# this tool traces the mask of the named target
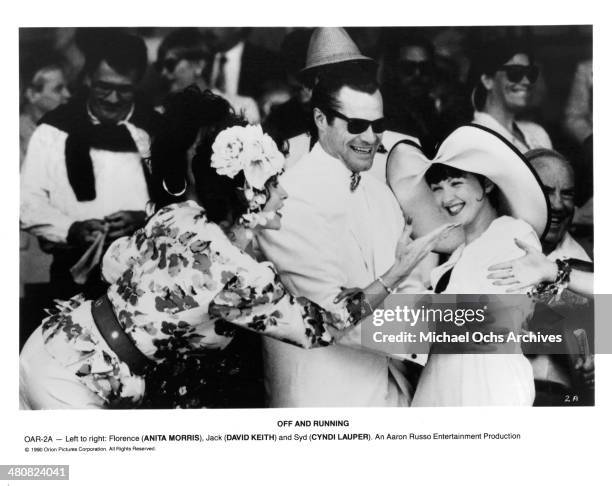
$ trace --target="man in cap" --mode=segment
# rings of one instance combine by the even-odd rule
[[[372,69],[366,67],[373,61],[363,56],[342,28],[321,28],[313,33],[307,57],[307,68],[326,66],[326,72],[318,72],[312,95],[313,148],[285,172],[281,182],[290,195],[284,206],[281,231],[266,231],[260,237],[259,244],[266,255],[278,268],[285,283],[294,294],[308,297],[323,306],[330,305],[342,287],[363,287],[384,273],[393,261],[396,245],[405,224],[400,208],[388,186],[369,173],[381,144],[384,128],[382,98]],[[410,401],[411,389],[399,362],[361,349],[341,346],[306,351],[281,343],[264,340],[264,373],[269,405],[275,407],[330,406],[406,406]],[[420,280],[412,280],[403,284],[402,290],[423,290]]]

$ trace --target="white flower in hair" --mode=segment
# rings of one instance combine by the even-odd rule
[[[282,173],[285,159],[270,136],[264,133],[260,125],[233,126],[220,132],[217,136],[212,147],[211,165],[219,175],[225,175],[233,179],[242,169],[245,179],[245,183],[242,190],[248,203],[248,211],[240,217],[251,228],[264,224],[275,216],[274,212],[263,212],[262,210],[268,199],[265,186],[266,182],[272,177]]]
[[[264,226],[269,220],[274,219],[275,213],[273,212],[260,211],[262,212],[252,212],[242,215],[242,220],[246,223],[247,227],[251,228],[255,228],[257,226]]]
[[[245,151],[248,155],[246,164],[244,168],[245,179],[254,188],[262,190],[267,180],[271,177],[281,172],[284,164],[284,157],[279,151],[275,143],[271,137],[264,133],[260,125],[245,127],[247,134],[245,141]]]
[[[249,186],[262,191],[267,180],[282,171],[285,159],[270,136],[264,133],[260,125],[249,125],[244,127],[237,126],[226,129],[219,133],[213,145],[213,154],[211,158],[211,166],[216,169],[218,174],[228,176],[232,178],[242,170]],[[245,194],[249,200],[248,194]]]
[[[243,160],[245,156],[244,143],[245,138],[244,133],[244,127],[238,126],[234,126],[221,131],[217,136],[212,147],[211,167],[215,168],[218,174],[227,176],[231,178],[235,177],[243,168],[244,164]]]

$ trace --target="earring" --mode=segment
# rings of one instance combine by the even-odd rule
[[[184,180],[184,188],[180,191],[176,193],[171,192],[167,187],[165,179],[162,179],[162,186],[165,191],[170,195],[174,197],[179,197],[185,194],[187,186],[187,182],[188,181]]]

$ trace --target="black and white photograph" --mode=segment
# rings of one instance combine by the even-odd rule
[[[467,1],[466,5],[390,6],[340,5],[276,3],[212,5],[178,0],[175,6],[98,4],[46,16],[20,12],[7,28],[15,60],[7,75],[16,104],[7,107],[7,220],[20,227],[7,225],[5,252],[20,258],[8,258],[5,287],[10,306],[3,352],[5,367],[2,415],[7,424],[0,449],[0,481],[66,479],[76,484],[107,484],[118,471],[121,483],[188,484],[200,480],[286,482],[307,464],[321,464],[321,482],[427,480],[433,475],[462,484],[516,484],[519,475],[539,483],[584,480],[596,485],[594,470],[604,464],[594,441],[607,438],[609,343],[606,273],[608,242],[605,133],[604,23],[588,1],[577,15],[541,9]],[[567,452],[576,469],[547,471],[545,465]],[[279,470],[261,472],[262,462],[273,458]],[[330,463],[355,458],[349,472]],[[508,459],[526,462],[510,474]]]
[[[544,302],[564,296],[575,305],[588,306],[593,296],[592,111],[592,26],[296,28],[20,28],[21,286],[20,408],[24,409],[119,408],[351,407],[593,405],[594,369],[592,336],[580,327],[579,351],[542,349],[527,355],[520,343],[493,350],[477,345],[445,353],[432,346],[429,352],[386,356],[369,350],[359,335],[361,322],[383,305],[388,295],[467,294],[527,293]],[[533,306],[518,306],[507,324],[507,333],[543,327]],[[564,322],[547,326],[548,333],[565,331]]]

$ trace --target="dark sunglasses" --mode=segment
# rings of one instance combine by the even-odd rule
[[[496,70],[505,72],[507,77],[510,82],[517,83],[521,82],[525,76],[530,83],[535,83],[539,76],[539,67],[532,65],[527,66],[521,65],[505,65]]]
[[[417,71],[421,74],[426,75],[430,75],[433,71],[431,61],[413,61],[405,60],[398,63],[398,69],[402,75],[409,76],[416,75]]]
[[[182,59],[174,57],[168,57],[161,61],[159,60],[155,62],[155,66],[156,70],[160,73],[164,71],[164,69],[169,73],[173,73],[177,65]]]
[[[350,118],[335,110],[331,109],[326,110],[330,114],[347,122],[347,131],[354,135],[360,134],[366,131],[371,126],[374,133],[381,133],[385,131],[386,127],[386,120],[382,118],[373,121],[356,118]]]
[[[121,98],[128,98],[133,96],[135,92],[135,87],[132,85],[123,85],[105,82],[101,81],[98,81],[91,84],[94,91],[104,97],[109,95],[114,92]]]

